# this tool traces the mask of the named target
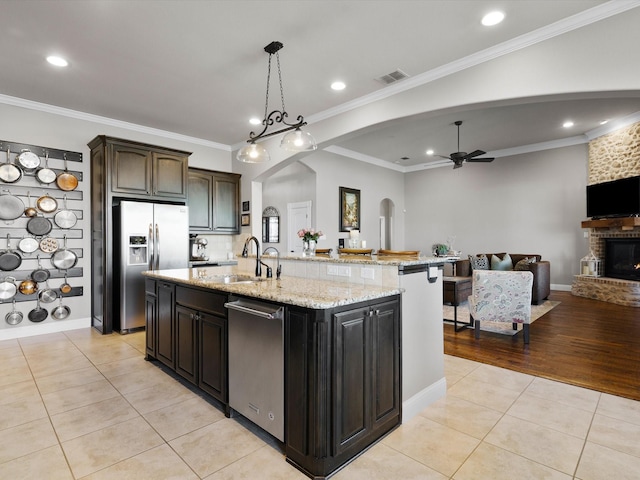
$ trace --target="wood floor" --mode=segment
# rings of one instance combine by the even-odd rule
[[[625,307],[605,302],[574,296],[569,292],[552,291],[549,299],[562,302],[558,306],[534,322],[530,328],[531,336],[529,345],[524,345],[521,332],[511,337],[482,331],[479,341],[474,339],[473,330],[469,329],[456,333],[452,325],[444,324],[444,352],[448,354],[521,372],[640,401],[640,308]]]

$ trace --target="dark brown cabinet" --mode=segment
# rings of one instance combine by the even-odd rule
[[[401,414],[400,381],[400,316],[399,297],[389,297],[385,299],[324,311],[317,311],[289,307],[286,318],[287,412],[286,452],[288,460],[313,478],[327,476],[400,423]]]
[[[197,287],[189,287],[168,282],[147,279],[147,357],[156,358],[186,379],[226,405],[228,399],[227,386],[228,355],[227,350],[227,312],[224,304],[227,300],[227,294]],[[149,335],[155,335],[156,340],[150,348]],[[148,282],[156,283],[155,291]],[[173,313],[170,321],[169,310]],[[151,304],[156,303],[155,311]]]
[[[197,383],[197,365],[198,361],[197,352],[197,341],[198,311],[178,305],[177,304],[175,313],[176,319],[175,337],[174,341],[176,353],[175,369],[177,373],[194,384]]]
[[[188,200],[190,224],[190,232],[194,233],[217,234],[235,234],[240,233],[239,204],[240,188],[240,174],[220,172],[194,168],[190,168],[188,172]]]
[[[156,339],[156,358],[170,368],[175,368],[174,341],[173,343],[174,336],[175,314],[174,308],[175,300],[175,285],[167,282],[157,282],[157,305],[155,333]]]
[[[335,417],[334,422],[334,446],[338,454],[348,451],[350,447],[373,435],[378,428],[384,428],[387,418],[399,416],[399,399],[399,328],[397,302],[389,302],[334,314],[334,387],[336,394],[334,398]]]
[[[156,199],[163,198],[185,200],[187,195],[187,185],[188,155],[154,151],[152,149],[138,146],[118,143],[112,143],[109,148],[112,160],[112,192],[121,194],[150,196]]]
[[[121,199],[186,204],[187,192],[188,152],[100,135],[87,144],[91,150],[91,227],[92,251],[91,255],[92,269],[92,325],[103,333],[111,333],[113,329],[113,317],[117,308],[114,275],[113,208]]]
[[[145,321],[146,331],[146,359],[154,358],[171,368],[175,368],[175,350],[173,342],[175,323],[175,284],[167,282],[147,279],[145,281],[145,297],[146,317]]]
[[[227,346],[227,319],[217,315],[200,313],[198,351],[199,355],[198,360],[199,365],[198,386],[211,395],[225,403],[228,401],[227,385],[228,355]]]
[[[157,323],[157,302],[156,281],[149,279],[145,279],[145,321],[146,343],[146,356],[156,358],[156,339],[155,326]]]

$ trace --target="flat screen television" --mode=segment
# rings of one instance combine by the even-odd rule
[[[640,215],[640,176],[631,177],[586,186],[587,208],[587,216],[593,218],[623,217]]]

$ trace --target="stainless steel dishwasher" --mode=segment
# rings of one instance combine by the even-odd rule
[[[231,298],[224,306],[228,309],[229,395],[229,406],[236,411],[280,440],[284,442],[284,331],[283,326],[284,308],[270,304],[246,299]]]

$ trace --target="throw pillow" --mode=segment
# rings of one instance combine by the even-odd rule
[[[524,258],[515,264],[514,270],[519,271],[528,271],[529,269],[529,265],[536,262],[536,258],[534,257],[526,257]]]
[[[507,252],[501,260],[498,256],[492,254],[491,261],[491,270],[508,271],[513,270],[513,263],[511,257]]]
[[[469,255],[469,259],[472,270],[489,270],[489,260],[485,254],[481,254],[479,255]]]

